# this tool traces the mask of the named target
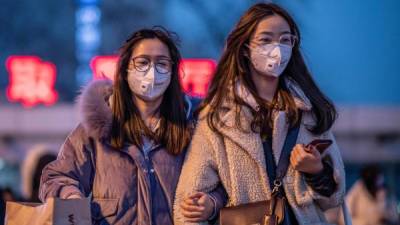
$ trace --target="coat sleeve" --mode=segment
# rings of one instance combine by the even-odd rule
[[[207,224],[207,222],[199,223],[185,223],[180,206],[185,197],[196,192],[204,192],[208,193],[213,191],[220,184],[220,180],[217,171],[214,146],[206,136],[200,126],[198,126],[194,134],[184,162],[177,188],[176,193],[174,207],[174,224],[178,225],[185,224]]]
[[[329,197],[329,196],[333,194],[336,189],[336,183],[333,176],[333,169],[331,165],[327,162],[323,160],[323,170],[317,174],[310,174],[304,173],[304,176],[307,183],[309,185],[316,191],[322,195]]]
[[[327,133],[323,134],[323,138],[331,139],[333,142],[331,146],[329,147],[324,155],[322,155],[323,159],[327,161],[331,164],[333,171],[333,177],[336,184],[336,188],[334,192],[329,196],[325,196],[321,194],[317,191],[313,189],[311,185],[307,185],[307,189],[309,193],[313,199],[319,206],[322,210],[325,210],[339,206],[343,203],[345,194],[345,173],[343,161],[341,157],[340,151],[338,147],[334,137],[331,131],[327,131]]]
[[[56,160],[48,164],[43,170],[40,183],[39,199],[43,202],[49,197],[53,197],[66,198],[72,195],[76,194],[83,197],[89,195],[91,191],[91,187],[93,171],[92,159],[87,140],[84,129],[80,124],[67,138],[63,145]]]
[[[214,203],[214,209],[213,213],[209,219],[208,219],[212,224],[216,224],[215,223],[218,218],[218,215],[221,208],[222,208],[227,204],[228,196],[225,189],[222,184],[219,184],[217,188],[211,192],[210,191],[209,195],[212,199]]]

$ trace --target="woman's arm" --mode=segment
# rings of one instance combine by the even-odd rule
[[[332,195],[335,191],[337,186],[334,177],[333,173],[333,169],[329,162],[323,161],[323,169],[320,173],[314,174],[305,174],[305,179],[308,185],[310,185],[313,190],[324,196],[328,197]]]
[[[326,154],[322,155],[322,160],[328,163],[331,167],[332,171],[327,172],[332,174],[330,178],[327,179],[328,182],[324,185],[329,185],[329,187],[321,187],[321,189],[324,189],[328,192],[323,193],[319,190],[308,183],[308,191],[311,195],[316,203],[324,210],[335,207],[339,206],[343,203],[344,199],[345,191],[345,174],[343,160],[342,160],[339,148],[336,143],[335,139],[331,131],[329,131],[323,135],[323,138],[329,139],[333,141],[332,145],[326,150]],[[334,183],[332,183],[332,177],[333,179]],[[334,185],[334,187],[331,186]]]
[[[204,120],[202,125],[199,124],[193,136],[191,144],[186,155],[180,178],[177,187],[174,206],[174,224],[179,225],[184,223],[185,219],[182,213],[181,204],[187,197],[198,192],[203,192],[208,193],[217,188],[220,183],[219,177],[217,171],[217,167],[215,159],[215,151],[214,146],[204,134],[204,129],[201,128],[207,125],[205,120]],[[207,224],[207,222],[203,222],[201,223],[192,223],[195,224]]]
[[[181,205],[182,214],[185,218],[185,221],[190,222],[196,222],[209,221],[209,223],[213,224],[217,221],[219,212],[221,208],[225,206],[227,202],[227,195],[222,185],[219,185],[216,189],[209,193],[198,192],[185,198]]]
[[[39,197],[43,203],[49,197],[57,197],[65,199],[78,196],[83,197],[88,196],[91,191],[91,187],[93,171],[93,168],[91,160],[91,154],[88,148],[87,140],[84,129],[80,124],[67,138],[62,146],[59,154],[56,160],[50,163],[43,169],[40,186]]]

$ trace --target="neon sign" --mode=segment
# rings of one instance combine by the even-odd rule
[[[183,59],[180,65],[180,76],[181,84],[183,91],[189,95],[194,96],[201,97],[205,97],[208,89],[209,84],[213,76],[216,66],[216,62],[211,59]]]
[[[114,80],[114,77],[117,65],[118,60],[118,56],[97,56],[93,57],[90,63],[90,66],[92,70],[94,79],[107,79]]]
[[[207,91],[209,83],[210,82],[216,67],[216,62],[211,59],[183,59],[180,64],[179,69],[179,74],[182,87],[184,91],[191,96],[204,97]],[[107,79],[114,80],[114,77],[117,64],[118,58],[117,56],[95,56],[91,61],[90,65],[93,72],[94,79]]]
[[[56,69],[55,65],[49,62],[42,61],[39,57],[33,56],[10,56],[6,62],[6,68],[9,74],[9,84],[6,91],[7,97],[10,102],[21,102],[24,107],[32,107],[40,103],[42,103],[47,106],[54,104],[58,100],[58,95],[54,87],[56,79]]]
[[[58,94],[54,87],[56,79],[56,68],[54,64],[44,61],[36,56],[10,56],[6,62],[6,67],[9,74],[9,84],[6,91],[7,97],[10,102],[21,102],[24,107],[32,107],[41,103],[47,106],[54,104],[58,98]],[[184,92],[191,96],[202,97],[206,95],[208,87],[216,67],[216,62],[211,59],[183,59],[179,66],[179,75],[181,84]],[[91,59],[90,66],[93,73],[93,79],[107,79],[114,80],[118,60],[118,56],[97,56]]]

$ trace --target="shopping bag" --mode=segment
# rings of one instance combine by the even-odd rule
[[[5,225],[91,225],[90,203],[90,199],[85,198],[81,199],[70,199],[48,198],[44,204],[36,203],[12,202],[6,202],[6,208]]]

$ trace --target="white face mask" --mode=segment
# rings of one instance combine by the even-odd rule
[[[163,74],[160,73],[155,70],[154,66],[151,66],[148,71],[144,72],[137,71],[136,69],[128,70],[128,75],[127,77],[129,86],[132,92],[137,95],[142,99],[150,101],[154,100],[163,95],[165,91],[168,87],[170,83],[171,77],[171,73]]]
[[[290,59],[292,51],[292,46],[280,44],[276,43],[271,44],[267,44],[250,49],[250,53],[251,61],[255,69],[260,72],[276,77],[280,76],[286,67]]]

